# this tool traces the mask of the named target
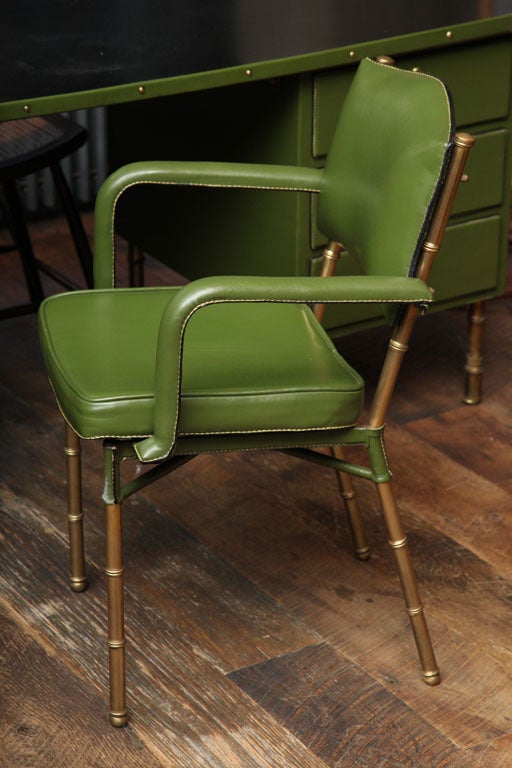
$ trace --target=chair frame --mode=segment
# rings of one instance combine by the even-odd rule
[[[386,414],[414,324],[421,307],[414,303],[404,305],[393,331],[367,422],[364,426],[358,426],[321,434],[308,433],[300,436],[294,448],[275,447],[295,456],[327,466],[336,470],[352,534],[356,556],[365,561],[370,553],[352,482],[354,476],[370,480],[376,485],[387,529],[390,545],[393,550],[409,617],[418,651],[424,681],[430,685],[439,684],[440,677],[412,565],[407,538],[400,520],[385,451],[383,436]],[[180,454],[180,449],[187,446],[187,440],[178,438],[176,454],[154,463],[152,467],[128,483],[122,485],[120,469],[123,459],[138,458],[135,448],[136,442],[108,439],[104,441],[104,452],[106,535],[106,568],[108,599],[108,634],[110,689],[110,720],[113,726],[124,726],[128,718],[126,703],[122,538],[122,503],[126,498],[185,463],[196,455],[191,447]],[[475,140],[469,134],[457,132],[448,169],[421,252],[415,276],[426,282],[439,249],[468,154]],[[71,427],[66,425],[66,448],[68,487],[68,516],[70,540],[71,588],[78,593],[86,588],[85,564],[83,544],[83,516],[81,500],[80,439]],[[324,251],[322,276],[327,277],[333,274],[342,249],[342,244],[331,242]],[[358,444],[367,448],[369,467],[352,463],[345,458],[344,447]],[[330,454],[320,452],[308,446],[332,445]],[[320,303],[315,306],[316,317],[321,320],[324,304]],[[251,435],[246,442],[249,449]]]

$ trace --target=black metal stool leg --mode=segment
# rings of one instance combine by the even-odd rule
[[[2,184],[7,210],[8,226],[21,258],[26,281],[31,301],[36,309],[42,301],[44,295],[26,223],[22,205],[15,181],[5,180]]]
[[[82,269],[88,288],[93,288],[93,261],[92,254],[88,239],[65,177],[59,164],[54,162],[50,167],[55,186],[64,210]]]

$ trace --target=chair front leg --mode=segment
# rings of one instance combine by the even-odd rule
[[[389,541],[396,559],[407,611],[412,627],[420,659],[424,681],[431,686],[440,683],[440,676],[424,614],[410,555],[407,539],[400,520],[395,498],[390,481],[383,483],[376,483],[388,531]]]
[[[113,726],[120,727],[126,725],[128,719],[126,704],[124,615],[123,577],[124,571],[122,560],[122,509],[120,503],[106,503],[106,565],[108,608],[108,636],[109,658],[110,694],[110,721]]]
[[[80,592],[86,589],[87,584],[85,573],[82,497],[81,472],[81,456],[80,439],[70,426],[66,423],[66,441],[65,448],[67,471],[68,505],[68,520],[70,547],[71,586],[73,591]]]

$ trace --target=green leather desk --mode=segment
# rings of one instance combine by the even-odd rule
[[[512,0],[495,3],[447,0],[441,4],[364,1],[334,3],[329,0],[284,0],[189,2],[185,7],[163,0],[123,4],[122,11],[109,0],[73,4],[72,14],[65,0],[52,0],[42,8],[31,0],[20,0],[1,31],[0,70],[4,84],[0,120],[99,105],[109,105],[110,168],[138,159],[210,159],[322,165],[339,109],[358,61],[366,56],[390,55],[400,67],[418,67],[443,79],[452,91],[458,127],[477,135],[468,169],[469,183],[461,187],[446,239],[433,276],[438,308],[480,302],[503,292],[509,227],[510,158],[509,139],[512,48]],[[213,273],[306,274],[318,271],[322,234],[316,229],[314,203],[303,194],[218,191],[156,189],[137,198],[137,190],[127,194],[120,209],[119,228],[134,243],[166,261],[172,251],[172,266],[190,277]],[[382,322],[375,310],[335,310],[326,314],[326,323],[334,335]],[[222,242],[222,255],[212,263],[208,242]],[[339,270],[358,268],[341,260]]]

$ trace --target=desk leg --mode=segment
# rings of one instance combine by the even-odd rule
[[[485,301],[478,301],[469,306],[469,342],[465,368],[466,375],[465,380],[465,390],[463,402],[467,404],[477,404],[481,401],[482,391],[483,369],[483,353],[485,314]]]
[[[144,264],[145,258],[143,250],[139,247],[129,242],[128,249],[129,283],[130,287],[144,287]]]

